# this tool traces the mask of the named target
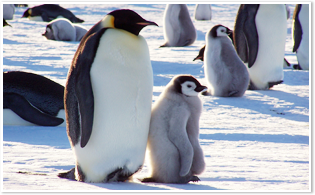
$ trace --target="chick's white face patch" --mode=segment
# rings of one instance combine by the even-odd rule
[[[191,81],[187,81],[181,84],[182,92],[184,95],[191,96],[198,96],[198,92],[195,91],[196,87],[197,87],[195,83]]]

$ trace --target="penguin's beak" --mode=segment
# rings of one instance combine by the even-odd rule
[[[155,22],[147,21],[143,22],[139,22],[135,24],[143,26],[153,25],[158,26]]]
[[[233,31],[229,29],[227,29],[227,33],[229,36],[232,32],[233,34]]]
[[[195,91],[199,93],[199,92],[203,92],[207,90],[207,87],[205,86],[200,86],[195,89]]]

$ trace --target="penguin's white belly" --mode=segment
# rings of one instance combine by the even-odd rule
[[[151,111],[152,94],[153,86],[153,76],[147,43],[141,35],[137,36],[122,30],[110,29],[106,31],[101,39],[90,73],[94,98],[94,116],[92,133],[87,145],[82,149],[78,143],[74,148],[77,160],[86,177],[85,181],[90,182],[100,182],[104,180],[106,176],[118,168],[127,168],[131,173],[135,171],[143,164],[148,135]]]
[[[283,64],[285,48],[286,35],[287,31],[286,14],[286,10],[285,5],[265,4],[261,4],[258,10],[255,21],[258,35],[259,39],[259,45],[257,57],[255,62],[253,66],[248,69],[251,79],[258,88],[264,89],[268,88],[268,82],[278,81],[283,80]]]
[[[27,18],[29,18],[29,20],[36,21],[43,21],[42,17],[40,16],[32,16]]]
[[[3,125],[21,126],[37,126],[36,124],[29,122],[23,119],[15,113],[10,109],[3,109]],[[58,113],[56,117],[64,119],[64,122],[58,126],[66,126],[65,113],[64,109],[61,109]]]
[[[3,109],[3,125],[8,125],[25,126],[34,126],[35,124],[29,122],[23,119],[12,111],[11,109]]]

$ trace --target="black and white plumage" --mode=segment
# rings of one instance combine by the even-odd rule
[[[65,125],[64,120],[65,117],[63,100],[64,92],[64,87],[61,85],[47,78],[37,74],[19,71],[3,72],[3,119],[4,125],[31,125],[50,126]]]
[[[265,90],[283,82],[283,69],[285,45],[287,32],[286,5],[282,4],[241,4],[236,17],[234,29],[234,45],[237,52],[240,57],[247,65],[251,81],[250,84],[249,89],[256,90]]]
[[[151,175],[141,181],[146,182],[173,183],[187,183],[191,181],[199,181],[199,179],[196,175],[201,174],[205,167],[203,152],[199,144],[199,120],[202,110],[202,103],[198,95],[201,92],[207,89],[206,87],[201,85],[193,76],[187,75],[180,75],[173,78],[166,87],[154,104],[152,109],[149,136],[148,139],[148,151],[149,168],[151,171]]]
[[[76,17],[72,12],[58,5],[54,4],[42,4],[44,5],[40,5],[29,8],[23,13],[22,18],[29,18],[30,20],[41,21],[49,22],[59,17],[67,18],[69,20],[73,23],[81,23],[85,21],[81,19]]]
[[[65,105],[68,137],[75,154],[76,164],[75,168],[65,173],[60,173],[59,177],[67,178],[87,182],[101,182],[124,181],[140,169],[143,164],[149,128],[153,85],[153,76],[148,47],[146,41],[139,33],[145,26],[158,24],[144,19],[134,11],[122,9],[110,12],[102,20],[89,30],[82,39],[73,59],[68,75],[65,91]]]
[[[292,32],[293,48],[293,52],[296,52],[298,63],[298,65],[294,68],[299,69],[308,70],[309,68],[309,5],[307,4],[297,4],[294,11],[293,16]]]

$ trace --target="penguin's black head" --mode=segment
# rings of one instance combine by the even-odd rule
[[[219,25],[214,26],[210,31],[210,36],[215,37],[223,36],[227,36],[231,34],[232,32],[233,31],[229,29],[229,28],[219,24]]]
[[[195,57],[193,61],[196,61],[194,60],[201,59],[199,60],[204,61],[204,53],[206,45],[202,47],[199,52],[198,56],[196,58]]]
[[[159,26],[154,22],[148,21],[142,18],[140,15],[133,11],[128,9],[121,9],[110,12],[108,15],[110,15],[114,17],[114,27],[118,29],[122,29],[127,31],[136,35],[138,35],[142,29],[143,28],[146,26],[150,25],[154,25]]]
[[[32,10],[30,7],[29,9],[28,9],[23,13],[22,18],[26,17],[24,18],[26,18],[30,16],[31,16]]]
[[[206,86],[202,86],[197,79],[190,75],[181,75],[174,78],[173,81],[176,93],[177,92],[183,94],[187,96],[198,96],[198,93],[205,91],[207,88]]]

